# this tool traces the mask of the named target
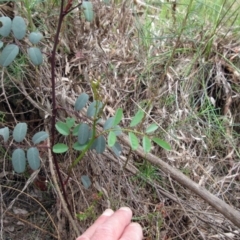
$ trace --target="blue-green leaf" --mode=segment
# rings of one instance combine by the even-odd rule
[[[46,140],[49,136],[48,133],[45,132],[45,131],[41,131],[35,134],[34,135],[32,139],[32,141],[35,145],[41,142],[42,141]]]
[[[3,50],[0,56],[0,65],[4,67],[6,67],[10,65],[14,60],[18,54],[19,52],[19,47],[17,45],[13,44],[10,44],[6,46]]]
[[[43,38],[43,35],[39,32],[31,32],[29,35],[29,40],[32,44],[36,44],[40,42],[39,41]]]
[[[27,131],[27,124],[25,123],[18,123],[15,127],[13,133],[13,137],[16,142],[20,142],[23,141],[24,137],[25,138]]]
[[[11,19],[8,17],[2,16],[4,17],[0,17],[0,21],[2,22],[2,27],[0,29],[0,33],[3,37],[7,37],[10,34],[12,23]]]
[[[92,22],[94,17],[93,6],[91,2],[87,1],[83,1],[82,4],[82,6],[84,14],[86,21],[91,22]]]
[[[165,141],[161,139],[154,137],[152,140],[161,147],[166,150],[171,150],[171,146]]]
[[[106,130],[107,130],[113,127],[114,117],[109,117],[111,118],[108,118],[104,124],[103,129]]]
[[[101,153],[103,153],[106,147],[106,142],[105,138],[101,135],[99,137],[95,139],[92,146],[94,150],[95,148],[96,152],[100,154]]]
[[[86,105],[89,99],[89,95],[85,93],[82,93],[77,99],[75,103],[75,110],[77,111],[81,111]]]
[[[66,144],[60,143],[58,143],[54,145],[53,148],[53,152],[56,153],[63,153],[67,151],[68,151],[68,146]]]
[[[149,125],[146,130],[145,132],[148,134],[153,132],[157,130],[158,129],[158,125],[154,123],[150,125]]]
[[[87,115],[88,117],[92,117],[97,116],[99,112],[103,106],[103,104],[99,101],[98,100],[93,102],[92,102],[88,108],[87,111]]]
[[[118,125],[116,126],[111,130],[115,133],[116,136],[120,136],[122,133],[122,128]]]
[[[65,136],[67,136],[71,133],[70,132],[69,128],[67,124],[68,123],[60,122],[61,121],[57,122],[55,126],[56,128],[59,133]]]
[[[82,175],[81,177],[81,181],[83,185],[85,188],[86,189],[87,189],[91,186],[91,182],[90,178],[86,175]]]
[[[114,146],[111,148],[115,155],[118,157],[121,155],[122,150],[121,146],[117,141]]]
[[[132,149],[135,150],[138,148],[139,144],[139,143],[138,139],[134,133],[130,132],[129,131],[129,135],[128,133],[130,144]]]
[[[0,134],[3,138],[5,143],[6,142],[7,142],[9,138],[9,128],[7,127],[3,127],[5,128],[1,128],[0,130]]]
[[[2,48],[4,43],[1,41],[0,42],[0,48]]]
[[[144,136],[142,140],[143,148],[145,153],[149,153],[151,149],[151,140],[146,136]]]
[[[39,169],[40,165],[40,161],[39,152],[37,148],[36,147],[32,147],[28,149],[27,152],[27,158],[30,168],[35,171],[35,170]]]
[[[15,172],[19,173],[23,173],[25,171],[26,165],[26,159],[25,152],[21,149],[17,149],[13,151],[12,157],[12,161],[13,167]]]
[[[116,139],[116,134],[112,131],[110,131],[108,135],[108,145],[109,147],[113,147],[115,145],[117,138]]]
[[[32,47],[28,48],[28,54],[33,64],[37,66],[41,64],[42,64],[43,60],[43,57],[41,52],[39,48],[35,47]]]
[[[131,123],[130,122],[130,127],[134,127],[135,126],[141,122],[144,116],[144,113],[140,108],[134,117],[133,116]]]
[[[19,40],[23,39],[25,37],[26,33],[26,31],[27,27],[23,18],[19,16],[15,16],[13,20],[12,21],[12,30],[15,38],[17,38]]]
[[[80,145],[84,145],[89,139],[90,129],[88,125],[89,124],[83,123],[82,123],[79,128],[78,135],[78,141]]]

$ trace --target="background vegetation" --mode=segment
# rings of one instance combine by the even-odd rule
[[[131,118],[140,107],[147,113],[139,131],[154,122],[159,126],[158,137],[170,143],[172,150],[167,151],[157,146],[153,147],[152,154],[160,158],[170,166],[177,169],[203,188],[237,210],[240,208],[239,149],[240,60],[239,59],[240,19],[238,15],[240,4],[239,0],[211,0],[145,1],[136,0],[116,1],[103,1],[93,0],[95,19],[90,23],[85,20],[81,9],[77,8],[66,17],[61,29],[56,58],[56,96],[58,109],[57,120],[63,120],[74,115],[72,111],[76,98],[85,91],[93,101],[94,93],[91,82],[99,81],[99,93],[106,104],[103,112],[106,118],[113,116],[117,108],[121,107],[124,111],[123,127],[128,126]],[[21,175],[13,173],[11,159],[13,144],[0,146],[0,172],[1,224],[0,235],[2,239],[73,239],[90,225],[103,210],[110,207],[116,209],[123,205],[131,207],[134,212],[134,220],[143,226],[145,239],[240,239],[239,228],[201,198],[182,185],[163,170],[135,152],[131,152],[128,145],[121,139],[124,148],[121,156],[117,157],[109,150],[100,155],[90,151],[75,168],[65,188],[73,213],[72,217],[66,212],[52,164],[51,154],[46,147],[47,143],[38,146],[41,158],[41,170],[33,172],[28,171]],[[44,37],[39,46],[44,54],[44,63],[38,67],[32,65],[24,51],[29,44],[27,40],[21,43],[21,52],[12,65],[6,68],[1,68],[0,127],[8,126],[11,130],[19,122],[27,122],[28,128],[27,142],[38,131],[50,132],[51,122],[51,70],[49,57],[53,47],[59,14],[60,0],[37,1],[23,0],[12,2],[3,2],[0,7],[2,15],[11,17],[15,15],[22,16],[28,25],[28,31],[40,30]],[[61,175],[66,179],[69,166],[78,156],[74,150],[58,156]],[[92,183],[91,188],[85,189],[80,180],[83,175],[88,175]],[[58,135],[58,140],[69,145],[71,139]],[[79,3],[73,0],[73,5]],[[6,42],[11,43],[10,37]]]

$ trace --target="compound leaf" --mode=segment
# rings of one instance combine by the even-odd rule
[[[31,32],[29,35],[29,40],[32,44],[36,44],[40,42],[39,41],[43,38],[43,35],[39,32]]]
[[[130,122],[130,127],[134,127],[135,126],[141,122],[144,116],[144,112],[140,109],[138,111],[132,119],[131,124]]]
[[[32,139],[32,141],[35,145],[41,142],[42,141],[43,141],[49,137],[48,133],[45,132],[45,131],[41,131],[35,134],[34,135]]]
[[[36,147],[32,147],[28,149],[27,152],[27,158],[30,168],[34,171],[38,169],[39,169],[40,165],[40,161],[39,152],[37,148]]]
[[[80,145],[84,145],[89,139],[90,132],[90,128],[89,128],[88,124],[84,123],[82,123],[79,128],[78,133],[78,141]]]
[[[171,147],[168,143],[161,139],[154,137],[152,140],[161,147],[166,150],[171,150]]]
[[[39,48],[35,47],[32,47],[28,48],[28,54],[30,58],[30,59],[34,65],[38,66],[38,65],[42,64],[43,60],[43,57],[41,52]]]
[[[13,137],[16,142],[20,142],[23,141],[24,137],[25,138],[27,131],[27,124],[25,123],[18,123],[15,127],[13,133]]]
[[[21,149],[17,149],[13,151],[12,157],[12,161],[13,167],[15,172],[19,173],[23,173],[25,171],[26,165],[26,161],[25,152]]]
[[[85,93],[82,93],[77,99],[75,103],[75,107],[74,107],[76,111],[81,111],[86,105],[89,99],[89,95]]]
[[[81,177],[81,181],[83,185],[85,188],[86,189],[87,189],[91,186],[91,182],[90,178],[86,175],[82,175]]]
[[[18,54],[19,52],[19,47],[17,45],[13,44],[10,44],[6,46],[3,50],[0,56],[0,65],[4,67],[6,67],[10,65],[14,60]]]
[[[128,137],[129,135],[130,144],[132,149],[135,150],[138,148],[139,144],[137,136],[133,133],[131,132],[129,132]]]
[[[3,138],[5,143],[6,142],[7,142],[9,138],[9,128],[7,127],[3,127],[5,128],[1,128],[0,130],[0,134]]]
[[[118,123],[119,124],[123,117],[123,112],[122,108],[118,108],[114,117],[114,122],[113,124],[115,127]]]
[[[12,30],[15,38],[17,38],[19,40],[23,39],[25,37],[26,33],[26,31],[27,27],[23,18],[19,16],[15,16],[13,20],[12,21]]]
[[[110,131],[108,135],[108,145],[109,147],[113,147],[116,142],[117,139],[116,136],[115,132],[111,131]]]
[[[2,23],[2,27],[0,29],[0,33],[3,37],[7,37],[10,34],[12,23],[11,19],[8,17],[2,16],[4,17],[0,17],[0,22]]]
[[[145,132],[148,134],[153,132],[157,130],[158,129],[158,125],[154,123],[150,125],[149,125],[146,130]]]
[[[55,126],[56,128],[59,133],[65,136],[68,136],[70,132],[69,128],[67,124],[68,123],[60,122],[61,121],[57,122]]]
[[[66,144],[60,143],[58,143],[54,145],[53,148],[53,152],[56,153],[63,153],[67,151],[68,150],[68,146]]]
[[[75,122],[75,119],[73,118],[67,117],[66,120],[67,127],[70,129],[74,126]]]
[[[94,17],[93,6],[91,2],[87,1],[83,1],[82,4],[82,6],[84,14],[86,21],[91,22],[92,22]]]
[[[145,153],[149,153],[151,149],[151,140],[146,136],[144,136],[142,140],[143,148]]]
[[[111,148],[114,153],[117,157],[120,157],[122,150],[121,146],[117,141],[114,146]]]
[[[106,143],[105,139],[101,134],[99,137],[95,139],[93,143],[92,148],[96,150],[96,152],[100,154],[101,153],[103,153],[106,147]]]

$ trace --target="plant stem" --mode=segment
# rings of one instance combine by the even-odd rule
[[[51,129],[51,151],[53,158],[54,164],[56,168],[57,173],[61,187],[63,193],[64,199],[65,200],[67,205],[70,212],[71,214],[71,208],[69,203],[67,199],[67,197],[62,178],[60,172],[59,166],[57,160],[56,155],[53,151],[53,147],[55,143],[55,131],[56,117],[57,111],[56,100],[55,81],[55,70],[56,52],[61,28],[65,14],[63,9],[64,5],[64,0],[62,0],[61,3],[60,11],[59,15],[58,24],[54,40],[54,44],[53,49],[51,55],[51,73],[52,93],[52,119],[51,124],[52,122]]]

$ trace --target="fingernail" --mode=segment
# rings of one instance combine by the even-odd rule
[[[124,210],[125,211],[132,212],[130,208],[126,207],[122,207],[118,210]]]
[[[111,209],[106,209],[103,213],[102,215],[106,216],[110,216],[115,212]]]

